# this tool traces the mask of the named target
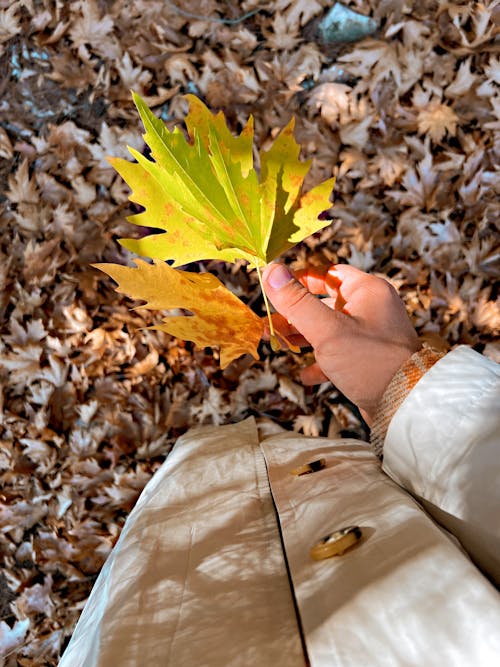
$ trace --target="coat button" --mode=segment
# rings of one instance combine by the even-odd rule
[[[316,472],[326,467],[326,460],[322,458],[308,463],[301,466],[290,471],[290,474],[297,476],[301,476],[315,472]]]
[[[362,530],[357,526],[349,526],[336,531],[326,536],[313,546],[310,551],[310,556],[315,560],[322,560],[337,555],[341,555],[347,550],[354,546],[362,538]]]

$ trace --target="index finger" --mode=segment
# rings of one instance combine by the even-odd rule
[[[334,310],[343,311],[346,304],[346,300],[341,292],[342,280],[331,272],[336,266],[332,267],[316,268],[309,268],[296,271],[294,274],[297,280],[313,294],[318,295],[327,295],[335,300],[331,306]]]
[[[327,295],[332,297],[336,297],[341,283],[340,279],[329,272],[335,267],[331,267],[310,267],[295,271],[294,274],[297,280],[313,294],[320,295]]]

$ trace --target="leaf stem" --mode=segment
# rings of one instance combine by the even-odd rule
[[[270,310],[269,303],[264,287],[260,268],[260,265],[256,263],[255,265],[263,297],[268,319],[269,325],[270,336],[271,346],[273,350],[281,348],[275,332]]]

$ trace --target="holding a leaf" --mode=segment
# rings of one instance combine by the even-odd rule
[[[162,121],[155,117],[138,95],[133,95],[146,131],[144,138],[153,159],[149,160],[134,149],[129,149],[136,163],[116,158],[109,160],[131,188],[130,199],[146,210],[129,218],[132,223],[166,230],[140,239],[122,239],[121,243],[134,253],[157,260],[172,260],[174,268],[198,260],[216,259],[231,262],[242,258],[256,269],[261,281],[261,269],[269,262],[308,236],[328,225],[329,221],[319,219],[320,213],[330,208],[334,179],[329,179],[303,195],[302,185],[311,163],[299,161],[300,148],[293,136],[293,119],[281,132],[269,150],[259,152],[260,176],[254,166],[252,117],[238,137],[231,135],[222,112],[214,116],[197,97],[188,95],[190,109],[185,121],[190,142],[179,129],[169,132]],[[119,280],[119,290],[134,298],[144,299],[144,285],[153,285],[154,300],[147,296],[146,308],[161,309],[183,308],[195,313],[195,319],[183,322],[178,318],[165,318],[160,328],[168,333],[190,340],[201,346],[218,346],[221,350],[221,363],[223,367],[241,354],[249,353],[258,358],[256,348],[264,328],[251,311],[229,294],[222,284],[205,292],[203,300],[199,298],[199,282],[187,276],[182,291],[169,288],[183,279],[157,261],[150,269],[141,261],[136,269],[100,264],[99,268]],[[280,348],[265,299],[273,348]],[[237,325],[241,341],[235,344],[233,330]],[[234,318],[233,327],[223,326]]]
[[[330,206],[331,179],[302,195],[301,188],[307,165],[299,161],[291,124],[282,131],[269,151],[260,153],[260,176],[253,167],[251,120],[238,138],[231,135],[221,114],[214,117],[198,99],[191,97],[187,125],[190,143],[178,129],[170,133],[136,96],[153,160],[132,151],[137,163],[114,159],[113,164],[133,189],[131,199],[146,208],[131,221],[166,230],[140,240],[124,239],[123,246],[154,261],[135,260],[138,268],[104,264],[97,265],[117,281],[119,290],[157,310],[185,308],[193,314],[168,316],[158,328],[204,346],[219,346],[222,368],[245,352],[255,356],[264,328],[261,319],[209,273],[195,274],[173,268],[197,259],[244,260],[259,273],[265,296],[277,310],[267,325],[275,348],[280,340],[293,349],[312,347],[316,362],[301,372],[304,384],[332,383],[357,407],[371,428],[371,445],[358,439],[305,437],[251,417],[239,423],[199,428],[182,436],[141,495],[97,581],[62,660],[61,667],[169,666],[176,667],[374,667],[496,665],[500,654],[500,598],[494,585],[500,585],[499,365],[464,345],[446,354],[422,346],[397,293],[387,281],[344,264],[291,274],[284,265],[269,262],[326,223],[317,217]]]

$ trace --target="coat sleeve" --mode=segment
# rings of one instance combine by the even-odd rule
[[[435,520],[456,536],[474,561],[498,586],[500,579],[500,366],[467,347],[459,347],[437,362],[419,381],[405,399],[390,423],[384,443],[383,469],[394,480],[418,499]]]

